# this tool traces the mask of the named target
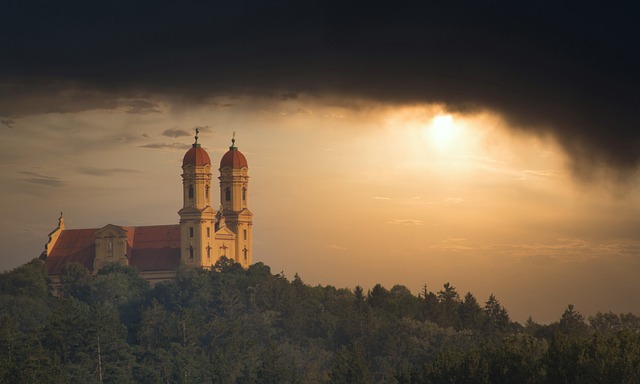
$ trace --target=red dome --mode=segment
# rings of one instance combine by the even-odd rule
[[[211,165],[211,161],[209,156],[207,152],[202,148],[201,148],[199,144],[194,144],[186,153],[183,159],[183,166],[191,165],[196,166]]]
[[[234,169],[238,169],[249,166],[245,157],[236,147],[232,146],[224,155],[221,160],[220,165],[220,169],[229,167]]]

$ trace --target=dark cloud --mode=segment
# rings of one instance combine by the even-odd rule
[[[106,110],[118,110],[133,114],[146,114],[160,112],[160,106],[154,101],[128,96],[123,96],[120,89],[110,89],[106,87],[98,87],[94,84],[61,78],[57,79],[52,76],[37,79],[21,76],[7,75],[3,73],[2,62],[0,59],[0,80],[5,82],[0,84],[0,115],[8,117],[18,117],[33,114],[58,113],[70,113],[101,109]]]
[[[161,135],[174,138],[190,136],[191,134],[185,130],[176,128],[172,128],[164,131]]]
[[[190,136],[195,135],[196,128],[201,133],[209,133],[213,130],[208,126],[195,126],[192,131],[188,131],[183,129],[175,128],[171,128],[166,130],[161,134],[164,136],[173,138],[186,137]]]
[[[15,121],[11,119],[0,118],[0,124],[1,124],[7,127],[12,128],[15,126]]]
[[[211,103],[209,103],[213,106],[221,108],[231,108],[236,106],[236,104],[228,102],[225,103],[213,102]]]
[[[191,146],[186,144],[176,143],[172,143],[168,144],[164,143],[153,143],[144,145],[139,146],[142,148],[155,149],[173,149],[186,150],[190,148]]]
[[[212,129],[208,126],[197,126],[193,128],[195,129],[193,130],[197,129],[201,132],[208,133],[212,132]]]
[[[575,169],[586,174],[595,164],[607,164],[622,170],[636,169],[640,158],[640,114],[636,113],[640,100],[640,38],[636,28],[640,21],[640,3],[632,2],[605,5],[589,2],[575,4],[552,2],[401,2],[354,1],[202,2],[174,2],[126,1],[105,2],[37,3],[28,0],[4,5],[0,17],[0,85],[0,114],[12,117],[37,105],[42,112],[52,108],[52,102],[69,110],[122,105],[118,94],[137,101],[139,95],[162,93],[190,99],[235,95],[257,95],[289,99],[301,93],[359,98],[395,103],[432,102],[446,104],[451,110],[466,111],[489,109],[502,114],[513,128],[555,135],[574,160]],[[132,110],[153,111],[158,107],[145,106]],[[38,95],[60,96],[58,100]]]
[[[45,186],[59,187],[63,185],[64,181],[57,177],[44,175],[33,172],[21,171],[17,173],[27,176],[18,180],[30,183]]]
[[[157,113],[161,112],[158,104],[147,100],[139,99],[126,99],[120,101],[120,108],[128,113],[135,114],[142,114]]]
[[[112,168],[108,169],[102,168],[86,167],[82,167],[78,169],[79,173],[88,175],[97,176],[111,176],[115,174],[130,173],[138,173],[139,171],[131,169],[119,168]]]
[[[298,99],[298,94],[294,92],[287,92],[281,94],[280,97],[281,100],[285,100]]]

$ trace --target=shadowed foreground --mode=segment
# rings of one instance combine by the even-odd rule
[[[598,313],[586,321],[570,304],[557,322],[543,326],[529,320],[524,326],[511,321],[507,312],[493,295],[480,304],[470,292],[462,298],[448,282],[439,292],[430,292],[426,287],[417,297],[400,284],[389,290],[377,284],[367,294],[358,286],[354,290],[305,285],[297,275],[290,281],[281,274],[272,274],[269,267],[259,262],[246,270],[224,258],[211,270],[179,270],[176,280],[151,287],[131,267],[105,265],[94,278],[79,264],[66,264],[60,278],[65,284],[57,297],[53,296],[42,262],[37,259],[0,276],[0,383],[363,383],[640,383],[640,318],[632,314]]]

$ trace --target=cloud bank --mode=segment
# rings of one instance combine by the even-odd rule
[[[130,113],[152,113],[160,110],[152,95],[168,95],[183,100],[201,100],[214,96],[254,95],[293,100],[300,93],[395,103],[442,103],[452,111],[492,110],[502,115],[513,129],[555,136],[573,160],[574,170],[587,175],[594,166],[603,164],[624,172],[637,169],[640,159],[640,114],[636,113],[640,100],[640,43],[636,27],[640,21],[640,5],[632,2],[604,7],[594,4],[479,2],[375,2],[301,1],[213,3],[154,2],[148,1],[55,3],[27,1],[4,4],[0,13],[0,116],[7,127],[18,116],[31,113],[78,111],[88,108],[119,108]]]

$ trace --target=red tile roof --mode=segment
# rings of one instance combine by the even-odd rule
[[[180,225],[159,225],[157,226],[122,227],[127,233],[127,255],[129,259],[129,265],[136,267],[140,271],[175,270],[180,264]],[[63,264],[69,262],[79,262],[88,269],[92,271],[95,254],[95,234],[98,229],[72,229],[63,231],[45,261],[48,274],[53,275],[58,275]]]
[[[92,270],[95,256],[95,235],[96,229],[78,229],[74,230],[63,230],[50,253],[46,259],[45,264],[49,275],[58,275],[63,264],[69,262],[77,262],[85,266],[87,269]]]
[[[123,227],[128,233],[128,252],[131,265],[135,267],[140,271],[165,270],[172,270],[178,267],[180,260],[180,225],[159,225],[157,226],[131,227]]]
[[[189,165],[198,166],[202,166],[207,164],[211,164],[210,158],[207,152],[202,148],[201,148],[200,144],[194,144],[186,153],[183,159],[183,166]]]
[[[220,165],[220,169],[230,167],[234,169],[239,169],[244,167],[248,167],[248,163],[245,157],[236,147],[232,146],[224,155],[221,160]]]

